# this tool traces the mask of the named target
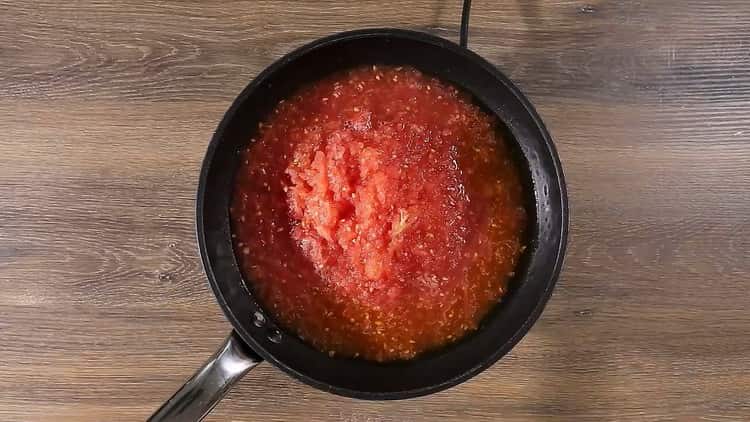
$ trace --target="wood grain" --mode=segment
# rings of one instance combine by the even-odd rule
[[[555,138],[565,168],[571,199],[571,238],[563,276],[542,318],[511,354],[472,381],[433,396],[398,402],[362,402],[329,395],[298,383],[266,363],[253,372],[214,410],[209,420],[329,421],[528,420],[668,420],[737,421],[750,419],[750,59],[750,3],[744,0],[584,1],[474,1],[470,47],[500,67],[530,95]],[[206,284],[198,258],[194,229],[194,193],[201,159],[213,129],[236,94],[263,68],[293,48],[332,32],[363,27],[390,26],[421,30],[456,40],[459,0],[378,1],[57,1],[0,2],[0,421],[125,421],[145,419],[216,347],[229,329]]]

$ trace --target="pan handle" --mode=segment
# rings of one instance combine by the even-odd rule
[[[464,0],[463,3],[460,28],[459,39],[459,45],[464,48],[467,48],[468,42],[468,33],[469,19],[471,4],[471,0]]]
[[[184,422],[201,421],[225,395],[238,380],[263,360],[253,352],[249,348],[233,330],[220,349],[164,404],[149,418],[147,422]]]

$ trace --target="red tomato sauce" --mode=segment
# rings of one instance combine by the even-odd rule
[[[243,273],[260,302],[286,328],[331,356],[359,357],[379,361],[406,359],[452,342],[472,330],[503,295],[521,253],[526,220],[520,176],[507,145],[497,130],[497,122],[471,102],[470,98],[453,87],[412,68],[369,66],[338,73],[305,87],[276,107],[242,154],[230,210],[235,251]]]

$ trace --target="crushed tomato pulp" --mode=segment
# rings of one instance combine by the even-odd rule
[[[521,253],[526,217],[519,171],[493,119],[453,86],[408,67],[368,66],[341,72],[306,86],[279,104],[263,123],[243,154],[230,207],[234,247],[241,268],[259,301],[286,328],[331,356],[359,357],[379,361],[406,359],[456,340],[477,327],[478,323],[503,294]]]

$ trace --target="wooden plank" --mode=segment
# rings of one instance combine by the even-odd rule
[[[368,402],[339,398],[302,385],[265,363],[251,373],[212,414],[209,420],[331,421],[528,420],[747,420],[750,416],[750,284],[750,189],[750,4],[745,1],[474,1],[470,47],[506,71],[532,98],[554,137],[565,167],[571,199],[571,238],[563,276],[542,318],[511,354],[472,381],[429,397],[397,402]],[[194,193],[202,156],[215,126],[236,94],[263,68],[291,49],[331,32],[365,27],[390,26],[422,30],[456,40],[460,1],[426,0],[410,2],[184,1],[82,1],[0,2],[0,199],[0,421],[121,421],[145,419],[216,347],[229,329],[206,284],[197,253],[194,229]]]

